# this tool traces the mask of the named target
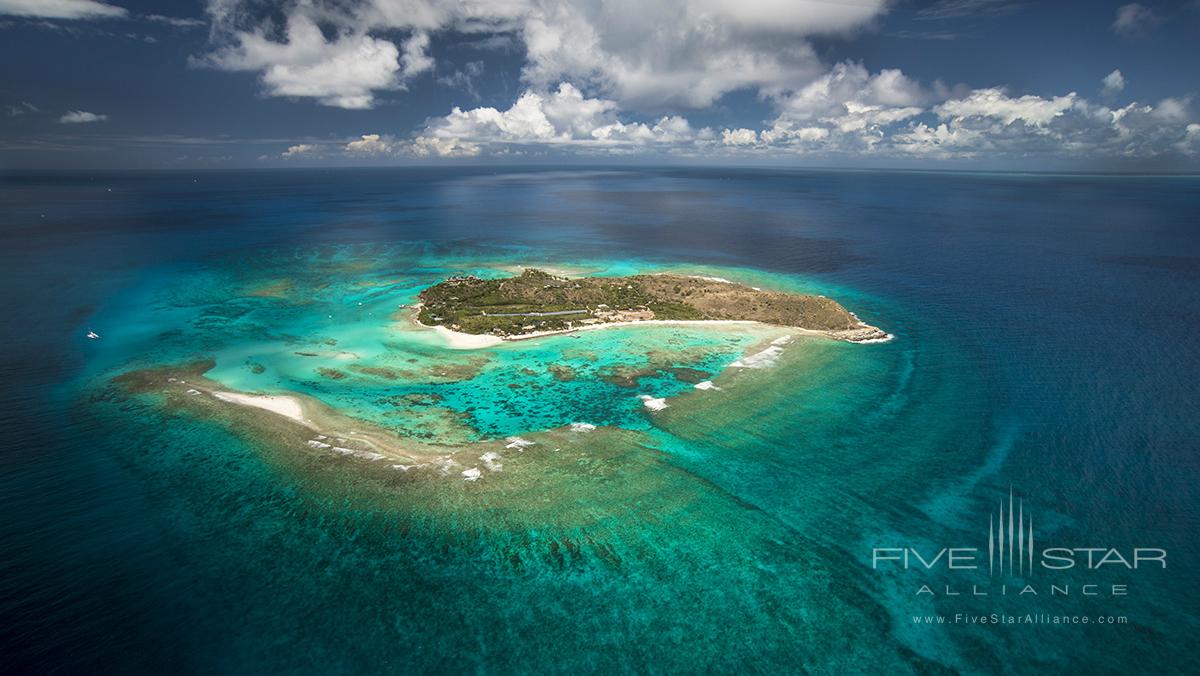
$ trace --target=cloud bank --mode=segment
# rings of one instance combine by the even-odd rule
[[[1004,86],[955,91],[936,83],[926,87],[893,68],[870,73],[859,63],[839,63],[808,85],[774,98],[778,115],[759,128],[695,128],[684,116],[667,116],[639,121],[624,114],[613,99],[587,98],[578,88],[565,83],[550,91],[527,90],[507,110],[490,107],[451,110],[449,114],[427,120],[414,141],[423,156],[453,156],[506,153],[522,147],[551,147],[570,152],[650,152],[690,156],[838,156],[919,157],[938,159],[1064,157],[1153,157],[1200,152],[1189,98],[1166,98],[1154,104],[1133,102],[1117,107],[1092,102],[1074,92],[1053,96],[1013,95]]]
[[[211,0],[208,7],[218,47],[195,62],[224,70],[258,72],[267,95],[312,98],[325,105],[347,108],[371,108],[379,93],[398,89],[435,65],[429,49],[432,33],[482,33],[517,36],[527,51],[521,78],[531,87],[544,90],[565,80],[593,90],[631,107],[706,107],[728,92],[749,87],[767,95],[799,86],[824,70],[807,38],[840,34],[863,27],[885,10],[885,0],[832,3],[825,0],[668,0],[639,4],[634,13],[625,3],[603,3],[584,0],[505,0],[497,3],[456,0],[314,0],[286,5],[282,14],[257,12],[258,4],[241,0]]]
[[[346,109],[368,109],[397,96],[422,76],[434,79],[438,39],[496,41],[523,47],[520,93],[514,100],[489,105],[457,106],[414,129],[362,135],[339,148],[346,157],[473,157],[523,152],[654,154],[689,156],[854,156],[959,159],[979,157],[1153,157],[1196,153],[1190,98],[1182,95],[1152,103],[1116,101],[1126,86],[1120,69],[1103,78],[1099,104],[1073,91],[1051,94],[1013,91],[1002,84],[982,87],[918,81],[898,69],[870,70],[856,61],[823,64],[813,43],[868,30],[889,10],[886,0],[831,2],[824,0],[662,0],[637,4],[580,0],[294,0],[265,14],[255,0],[209,0],[213,47],[195,62],[214,68],[258,74],[265,95],[295,98]],[[712,108],[733,92],[752,95],[771,112],[764,120],[725,127],[695,125],[689,118]],[[915,13],[919,21],[1006,14],[1020,3],[997,0],[943,0]],[[1123,36],[1143,35],[1159,21],[1154,12],[1135,2],[1118,8],[1111,30]],[[471,64],[435,80],[479,98],[473,84],[484,70]]]

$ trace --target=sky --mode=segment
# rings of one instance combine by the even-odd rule
[[[217,168],[519,163],[769,165],[811,167],[1196,172],[1200,164],[1200,0],[1127,2],[1035,0],[0,0],[0,169]]]

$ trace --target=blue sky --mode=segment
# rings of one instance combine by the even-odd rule
[[[116,0],[0,0],[0,168],[191,168],[541,162],[757,164],[804,166],[1048,169],[1112,171],[1194,171],[1200,167],[1199,2],[1015,2],[1008,0],[608,0],[217,0],[183,2]]]

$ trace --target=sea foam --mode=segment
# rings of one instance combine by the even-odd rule
[[[741,358],[731,363],[729,367],[740,368],[766,368],[774,365],[782,354],[785,346],[793,340],[792,336],[786,335],[773,340],[768,347],[756,353]]]
[[[436,467],[438,472],[443,476],[448,476],[452,470],[461,466],[459,463],[449,457],[442,457],[435,460],[431,463]]]
[[[533,445],[536,443],[519,437],[514,436],[506,438],[507,443],[505,447],[507,449],[515,449],[519,451],[523,451],[525,447]]]
[[[496,452],[490,451],[485,453],[479,458],[483,463],[485,468],[490,471],[497,472],[503,470],[503,464],[499,461],[503,458]]]

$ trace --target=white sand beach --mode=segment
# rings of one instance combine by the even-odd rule
[[[219,391],[213,391],[212,395],[217,399],[227,402],[266,410],[307,425],[311,424],[304,416],[303,408],[299,400],[290,396],[267,395],[257,395]]]
[[[454,331],[443,326],[432,327],[438,335],[444,339],[450,348],[463,350],[487,348],[503,343],[504,339],[491,335],[482,335],[470,334]]]
[[[417,304],[409,307],[413,311],[410,317],[413,324],[419,327],[435,331],[451,349],[465,350],[490,348],[504,343],[625,326],[643,325],[662,326],[687,326],[708,327],[757,325],[784,329],[794,335],[806,335],[845,341],[853,343],[869,343],[888,342],[895,337],[865,324],[858,328],[839,331],[828,331],[767,324],[753,320],[660,320],[655,319],[622,321],[583,325],[561,330],[537,331],[514,336],[501,337],[487,334],[470,334],[453,330],[443,326],[427,326],[417,319],[421,305]]]
[[[550,336],[561,335],[626,326],[642,325],[715,327],[729,325],[762,324],[751,320],[640,320],[586,325],[561,330],[533,332],[516,336],[501,337],[490,335],[482,335],[470,334],[454,331],[443,326],[425,327],[433,329],[445,340],[452,349],[478,349],[492,347],[508,342],[527,340]]]

